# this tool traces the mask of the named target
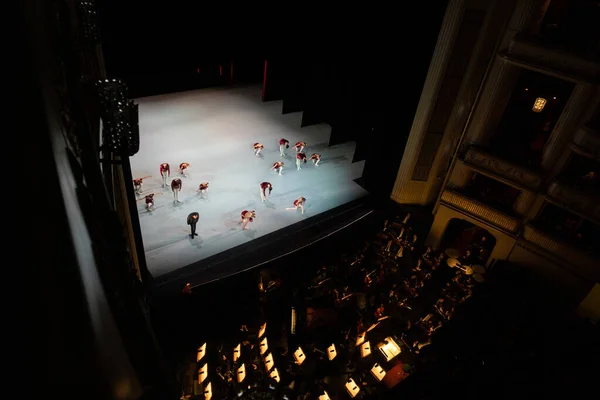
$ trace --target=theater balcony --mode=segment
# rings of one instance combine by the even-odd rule
[[[571,148],[574,152],[586,157],[600,160],[600,133],[598,130],[593,128],[588,124],[580,127],[574,135],[572,143],[570,144]]]
[[[516,233],[520,225],[520,219],[513,215],[499,211],[492,207],[467,195],[468,191],[461,193],[455,189],[447,189],[442,193],[441,202],[453,208],[466,213],[487,223],[495,226],[509,233]]]
[[[587,81],[591,82],[597,80],[600,70],[599,60],[600,38],[600,32],[597,28],[597,22],[600,18],[600,9],[596,0],[551,0],[545,2],[538,18],[534,18],[534,23],[529,30],[518,35],[512,40],[508,50],[504,55],[509,61],[560,76],[579,81]]]
[[[464,158],[464,163],[474,170],[490,174],[501,179],[505,179],[517,185],[530,190],[538,190],[542,184],[544,178],[542,174],[530,170],[515,163],[509,161],[499,156],[490,153],[475,147],[470,147]]]
[[[548,186],[547,195],[550,201],[560,204],[563,207],[573,211],[578,214],[582,214],[585,216],[595,220],[600,221],[600,204],[597,197],[575,189],[567,183],[555,180]]]
[[[550,229],[546,228],[541,224],[535,223],[524,225],[523,234],[523,238],[529,243],[533,245],[538,253],[545,254],[550,258],[555,258],[561,261],[565,265],[571,266],[574,272],[590,280],[595,281],[600,280],[600,270],[597,251],[596,253],[588,252],[579,248],[572,243],[560,238]]]

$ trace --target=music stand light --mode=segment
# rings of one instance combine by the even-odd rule
[[[212,397],[212,384],[210,381],[206,386],[204,390],[204,399],[206,400],[210,400]]]
[[[327,350],[328,358],[330,361],[334,359],[335,358],[337,354],[336,349],[334,344],[330,345]]]
[[[205,343],[199,347],[197,351],[197,362],[198,362],[203,358],[206,353],[206,343]]]
[[[273,368],[273,369],[270,373],[270,377],[275,380],[275,381],[279,383],[280,381],[280,377],[277,368]]]
[[[260,338],[265,334],[266,330],[267,323],[266,322],[260,326],[258,334],[258,338]]]
[[[360,391],[360,389],[353,379],[351,378],[346,382],[345,387],[347,391],[352,398],[356,397]]]
[[[374,364],[374,365],[371,370],[371,374],[380,382],[382,381],[386,374],[386,372],[378,363]]]
[[[265,337],[260,341],[259,346],[259,351],[261,355],[265,354],[265,353],[268,349],[268,345],[267,338]]]
[[[377,346],[388,362],[401,353],[401,349],[395,341],[391,337],[387,337],[384,341],[378,344]]]
[[[234,347],[233,354],[233,361],[235,362],[240,358],[241,354],[241,344],[238,344],[238,345]]]
[[[305,358],[305,355],[300,347],[298,347],[298,348],[294,353],[294,357],[296,364],[300,365],[304,362]]]
[[[360,346],[365,341],[366,337],[366,332],[363,332],[357,336],[356,345],[356,346]]]
[[[325,390],[323,394],[319,396],[319,400],[330,400],[330,397],[329,397],[327,392]]]
[[[370,343],[368,340],[367,342],[363,343],[360,350],[361,354],[361,357],[364,358],[370,355],[371,354],[371,350]]]
[[[208,373],[208,365],[206,362],[198,371],[198,383],[200,384],[204,382],[204,380],[206,380]]]
[[[237,371],[237,379],[238,383],[241,383],[245,378],[246,377],[246,373],[245,364],[241,364]]]

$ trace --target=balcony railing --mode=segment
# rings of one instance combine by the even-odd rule
[[[506,179],[516,184],[532,190],[537,190],[541,185],[543,181],[542,175],[533,172],[525,168],[505,160],[497,156],[492,155],[474,147],[471,147],[465,156],[465,162],[472,165],[476,168],[480,168]]]
[[[566,263],[575,267],[579,273],[593,280],[600,280],[600,265],[599,261],[575,248],[563,242],[553,238],[542,231],[528,224],[523,231],[523,238],[541,248],[551,253]]]
[[[600,67],[597,63],[593,62],[574,54],[557,49],[537,38],[518,35],[511,41],[506,58],[517,63],[529,65],[535,67],[568,77],[577,78],[580,80],[594,82],[600,72]]]
[[[464,211],[476,217],[486,221],[508,232],[515,233],[519,227],[520,223],[520,220],[514,217],[505,214],[499,211],[495,210],[484,204],[453,191],[449,190],[445,190],[442,194],[441,200],[446,203]]]
[[[600,159],[600,133],[591,128],[584,125],[578,129],[573,138],[573,144],[576,146],[573,149],[575,152],[592,158]]]
[[[565,184],[558,181],[553,181],[548,187],[547,193],[551,199],[579,214],[583,214],[596,220],[600,220],[600,202],[597,196],[593,196],[582,193]]]

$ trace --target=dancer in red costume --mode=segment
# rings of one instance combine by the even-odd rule
[[[188,177],[187,170],[190,165],[189,163],[183,162],[185,163],[181,163],[179,167],[179,171],[183,177]]]
[[[252,223],[256,217],[256,214],[254,210],[251,211],[245,210],[241,212],[241,219],[242,229],[246,230],[248,229],[248,225],[251,221]]]
[[[301,213],[304,214],[304,203],[306,202],[306,198],[302,197],[300,197],[294,201],[294,207],[288,208],[285,209],[290,210],[296,210],[299,208],[301,209]]]
[[[200,184],[198,190],[201,194],[202,199],[203,198],[206,198],[207,190],[209,186],[209,184],[208,182],[204,182]]]
[[[306,146],[306,142],[300,141],[296,143],[294,147],[297,153],[302,153]]]
[[[279,140],[280,156],[283,157],[285,156],[285,150],[289,148],[289,142],[287,139],[283,138]]]
[[[162,163],[160,166],[160,175],[162,176],[163,180],[163,187],[168,187],[167,180],[170,176],[170,165],[167,163]]]
[[[271,168],[271,170],[276,170],[274,171],[278,172],[278,175],[282,175],[282,172],[284,164],[285,163],[281,162],[277,161],[279,162],[275,162]]]
[[[254,143],[253,147],[255,156],[258,156],[263,149],[264,149],[264,145],[263,145],[260,143]]]
[[[313,153],[310,158],[310,159],[316,167],[317,165],[318,167],[320,160],[321,162],[321,155],[317,153]]]
[[[173,203],[180,203],[178,196],[179,193],[182,188],[182,183],[181,179],[177,178],[171,181],[171,187],[173,194],[174,199]]]
[[[266,198],[269,197],[273,188],[271,183],[267,182],[262,182],[260,185],[260,189],[261,201],[264,202],[265,202]],[[267,192],[268,190],[268,194]]]
[[[305,154],[303,153],[297,153],[296,158],[296,160],[297,170],[301,170],[301,164],[307,162],[307,158]]]

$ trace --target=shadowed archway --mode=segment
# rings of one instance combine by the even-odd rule
[[[496,239],[489,231],[463,219],[454,218],[449,221],[441,241],[440,250],[453,249],[457,250],[461,257],[463,257],[464,263],[468,265],[476,264],[485,265],[488,260],[490,255],[496,244]]]

